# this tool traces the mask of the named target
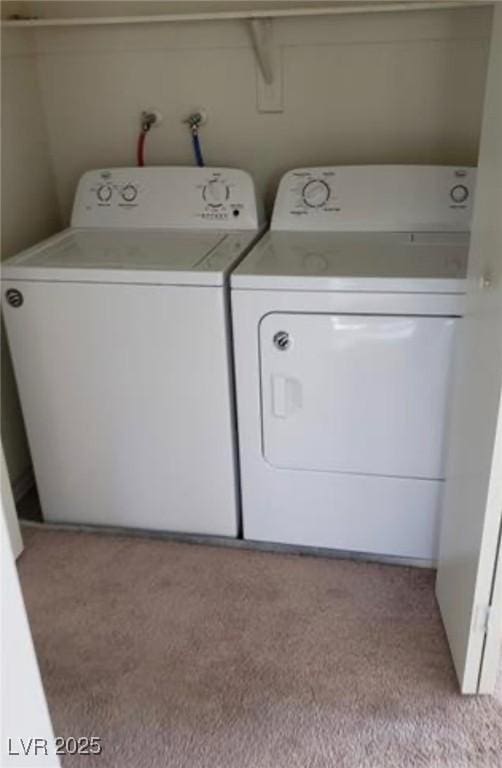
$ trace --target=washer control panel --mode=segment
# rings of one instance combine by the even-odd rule
[[[235,230],[256,229],[261,225],[262,217],[261,208],[257,201],[254,184],[249,174],[241,170],[218,168],[166,167],[142,167],[138,168],[114,168],[91,171],[84,174],[80,180],[76,194],[71,223],[72,227],[206,229],[226,229]]]
[[[345,166],[295,169],[285,174],[281,180],[275,202],[271,226],[272,230],[365,231],[453,230],[467,231],[470,227],[476,172],[474,168],[443,166]]]
[[[200,200],[202,207],[200,213],[200,218],[205,221],[226,222],[232,221],[237,225],[245,212],[245,203],[237,180],[226,172],[215,169],[215,170],[207,172],[197,187],[200,192]]]

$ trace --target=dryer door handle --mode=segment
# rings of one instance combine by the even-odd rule
[[[287,418],[290,414],[302,407],[302,388],[299,380],[279,374],[274,374],[271,378],[271,388],[272,414],[278,418]]]

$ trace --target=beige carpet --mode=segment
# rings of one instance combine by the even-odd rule
[[[26,550],[19,563],[22,583],[56,733],[66,736],[100,735],[104,749],[101,757],[66,758],[64,766],[147,768],[496,768],[502,766],[502,702],[492,697],[463,698],[459,695],[433,594],[432,572],[311,557],[242,551],[135,538],[25,529]]]

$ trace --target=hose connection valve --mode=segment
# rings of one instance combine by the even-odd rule
[[[160,123],[162,118],[159,112],[152,110],[146,110],[141,112],[141,128],[144,133],[146,133],[155,125]]]
[[[200,128],[207,120],[207,116],[204,111],[200,110],[193,113],[183,120],[184,123],[188,125],[191,131],[194,135],[198,134]]]

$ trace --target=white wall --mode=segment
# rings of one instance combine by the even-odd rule
[[[140,109],[153,105],[165,114],[165,122],[150,133],[147,150],[148,161],[157,164],[192,162],[188,134],[180,119],[195,106],[207,107],[210,117],[202,137],[207,163],[240,166],[251,171],[270,199],[281,173],[292,166],[304,164],[394,162],[476,164],[491,14],[488,8],[459,10],[328,17],[317,19],[275,21],[275,37],[284,54],[284,113],[260,115],[256,108],[256,71],[247,25],[241,21],[143,26],[48,29],[37,32],[38,66],[59,198],[63,214],[67,219],[78,174],[92,167],[132,164]]]
[[[1,257],[5,259],[58,229],[60,220],[46,130],[46,126],[37,74],[36,60],[28,32],[11,31],[2,36],[2,123],[1,216],[2,220]],[[8,352],[2,334],[1,381],[1,420],[2,440],[10,476],[14,484],[19,480],[31,464]]]

